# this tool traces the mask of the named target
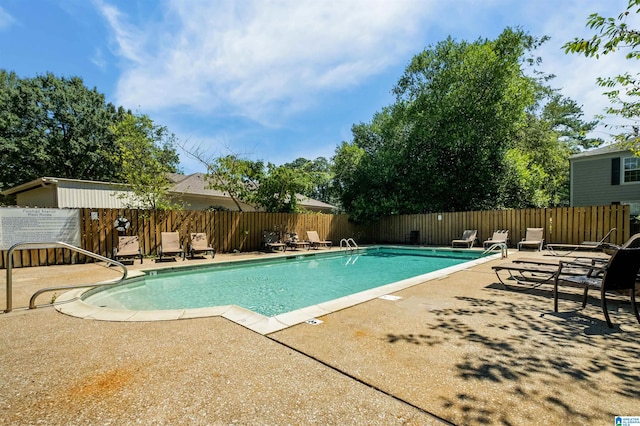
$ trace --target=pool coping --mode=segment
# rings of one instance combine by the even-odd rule
[[[84,293],[92,290],[93,288],[76,289],[65,292],[56,299],[55,309],[64,314],[85,319],[106,321],[129,322],[164,321],[220,316],[262,335],[273,333],[304,322],[316,323],[316,318],[409,288],[416,285],[444,277],[456,272],[497,259],[501,258],[501,253],[496,253],[442,269],[363,291],[325,302],[270,317],[252,311],[236,305],[229,305],[189,309],[161,310],[129,310],[99,307],[85,303],[81,298]],[[129,277],[133,278],[145,275],[143,271],[132,271]]]

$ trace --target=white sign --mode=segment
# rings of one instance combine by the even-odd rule
[[[80,247],[80,210],[74,209],[15,208],[0,208],[0,250],[7,250],[12,246],[18,243],[64,242]]]

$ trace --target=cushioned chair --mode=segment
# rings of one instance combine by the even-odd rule
[[[180,255],[184,261],[185,257],[185,253],[183,247],[180,242],[180,237],[178,232],[161,232],[161,244],[158,251],[158,257],[155,261],[162,260],[166,256],[175,257]]]
[[[524,247],[532,247],[536,249],[541,251],[543,247],[544,241],[544,228],[527,228],[525,236],[518,244],[518,250],[520,250]]]
[[[332,241],[326,240],[321,240],[317,232],[318,231],[305,231],[307,232],[307,236],[310,244],[310,247],[318,249],[321,246],[325,246],[329,248],[333,247],[332,246]]]
[[[572,262],[560,262],[554,284],[554,311],[558,312],[558,286],[560,281],[567,282],[583,287],[584,291],[582,307],[586,306],[589,288],[600,290],[601,305],[608,327],[613,328],[608,312],[606,294],[609,292],[629,291],[632,309],[639,324],[640,316],[635,299],[636,283],[640,269],[640,248],[628,248],[620,247],[611,257],[606,265],[592,268],[586,275],[570,277],[562,275],[564,268],[571,267]]]
[[[485,250],[495,244],[503,244],[508,245],[509,240],[508,236],[509,230],[495,230],[491,238],[483,242],[483,247]]]
[[[119,236],[118,239],[118,246],[114,250],[114,259],[117,261],[123,259],[140,258],[140,263],[143,264],[143,256],[139,244],[139,240],[138,236]]]
[[[477,238],[477,230],[464,230],[463,234],[461,239],[452,240],[452,247],[464,246],[467,248],[472,248],[474,243]]]
[[[208,242],[207,233],[191,233],[188,248],[188,252],[191,259],[197,254],[205,253],[211,253],[212,260],[215,256],[215,250]]]

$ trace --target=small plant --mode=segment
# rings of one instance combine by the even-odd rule
[[[51,298],[51,299],[50,303],[53,304],[54,304],[56,299],[57,299],[57,293],[54,292]]]

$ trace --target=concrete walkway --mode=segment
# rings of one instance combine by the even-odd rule
[[[616,328],[607,329],[596,294],[584,310],[580,310],[579,292],[571,289],[561,297],[559,314],[553,312],[550,285],[524,291],[504,288],[490,269],[498,260],[397,292],[398,301],[377,299],[321,317],[319,325],[302,324],[264,336],[220,317],[158,322],[106,322],[68,317],[48,306],[26,311],[29,296],[37,289],[58,283],[78,283],[116,277],[116,272],[95,264],[15,269],[13,313],[0,313],[0,423],[5,424],[285,424],[489,424],[521,425],[536,424],[601,425],[614,423],[614,415],[640,415],[640,326],[630,312],[628,302],[619,303],[620,312],[611,312]],[[52,295],[42,295],[38,302],[45,303]],[[147,260],[142,267],[157,267]],[[3,290],[0,300],[5,307]]]

